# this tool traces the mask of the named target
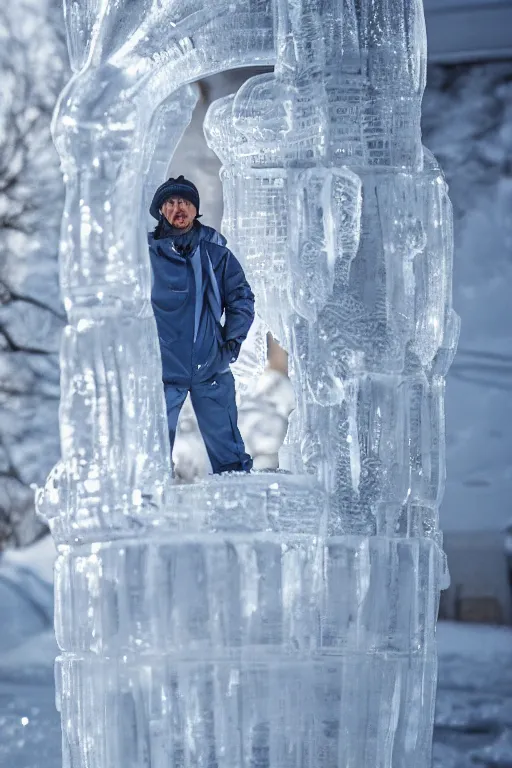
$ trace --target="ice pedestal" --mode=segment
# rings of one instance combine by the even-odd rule
[[[56,635],[62,652],[57,664],[58,696],[63,728],[64,765],[71,767],[231,768],[319,768],[429,765],[436,672],[434,628],[443,555],[434,539],[349,535],[326,537],[327,497],[312,478],[263,472],[249,477],[231,476],[173,489],[168,515],[148,514],[106,538],[99,529],[76,533],[73,546],[60,542],[56,571]],[[58,543],[62,532],[58,517],[49,521]]]

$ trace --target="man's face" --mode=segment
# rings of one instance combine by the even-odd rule
[[[177,196],[168,199],[163,205],[161,210],[164,216],[171,226],[176,228],[185,230],[190,227],[196,217],[197,211],[196,207],[189,201]]]

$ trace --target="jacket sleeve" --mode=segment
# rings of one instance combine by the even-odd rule
[[[225,318],[224,335],[225,341],[235,340],[239,343],[243,342],[247,336],[254,319],[254,295],[246,279],[241,265],[232,253],[228,251],[224,276],[224,305]]]

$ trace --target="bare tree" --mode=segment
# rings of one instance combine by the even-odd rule
[[[58,160],[50,135],[50,122],[55,101],[66,76],[67,60],[62,31],[48,16],[54,7],[23,0],[0,10],[0,77],[2,84],[0,100],[0,548],[11,545],[22,546],[36,538],[44,528],[35,516],[33,484],[41,484],[58,455],[59,340],[65,317],[59,298],[57,256],[63,189]]]

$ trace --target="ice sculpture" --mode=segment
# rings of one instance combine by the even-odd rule
[[[69,46],[75,73],[58,104],[53,127],[67,186],[61,250],[62,289],[69,321],[62,348],[61,460],[38,499],[60,550],[56,568],[56,632],[62,653],[57,663],[58,699],[62,715],[64,766],[70,768],[428,768],[436,678],[435,622],[439,591],[447,579],[437,516],[444,480],[443,386],[457,340],[458,320],[451,308],[451,214],[445,183],[433,158],[421,147],[419,121],[425,74],[425,34],[421,0],[275,0],[240,0],[187,3],[101,0],[65,1]],[[145,236],[147,191],[159,180],[193,109],[192,81],[218,71],[263,64],[275,71],[248,80],[236,95],[213,104],[205,124],[208,140],[224,163],[225,230],[254,287],[262,319],[288,350],[298,406],[288,439],[293,471],[216,478],[187,486],[171,485],[157,344],[149,297],[150,275]]]

